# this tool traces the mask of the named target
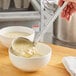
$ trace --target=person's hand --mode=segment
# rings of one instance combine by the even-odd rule
[[[76,12],[76,0],[66,0],[62,1],[64,0],[59,0],[59,4],[58,2],[59,6],[62,6],[64,2],[64,1],[68,1],[68,5],[64,8],[61,14],[62,18],[66,18],[64,19],[69,20],[71,15],[75,12]]]

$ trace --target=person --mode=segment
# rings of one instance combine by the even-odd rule
[[[72,14],[74,14],[76,11],[76,0],[59,0],[58,5],[61,6],[62,6],[65,1],[69,2],[68,3],[67,5],[63,10],[61,14],[61,17],[67,20],[69,20]]]

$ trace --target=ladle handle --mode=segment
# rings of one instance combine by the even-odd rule
[[[48,28],[50,28],[50,27],[55,20],[59,15],[64,8],[68,3],[69,2],[64,2],[64,4],[60,7],[59,7],[52,18],[49,18],[49,19],[46,26],[39,32],[35,39],[35,42],[38,42],[43,35],[47,32]]]

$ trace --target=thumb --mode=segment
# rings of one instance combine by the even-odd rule
[[[58,5],[61,6],[63,5],[64,1],[63,0],[59,0]]]

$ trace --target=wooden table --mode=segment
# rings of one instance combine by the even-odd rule
[[[74,56],[76,56],[76,49],[72,49],[59,46],[50,44],[49,45],[52,49],[52,57],[49,63],[46,67],[42,68],[36,72],[30,73],[24,72],[14,67],[11,63],[8,56],[8,49],[5,47],[0,43],[0,76],[71,76],[69,74],[64,67],[62,63],[62,58],[65,56],[71,56],[69,55]]]

